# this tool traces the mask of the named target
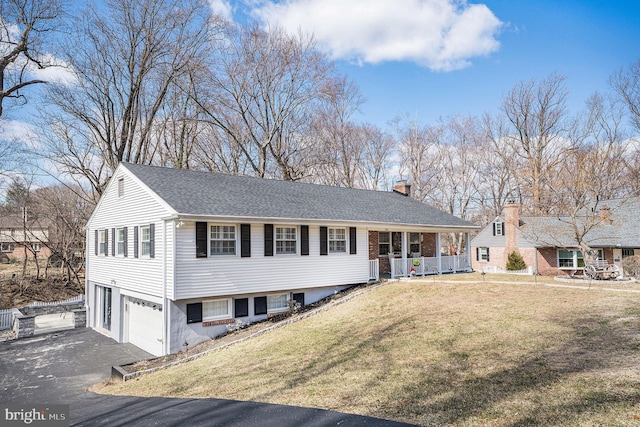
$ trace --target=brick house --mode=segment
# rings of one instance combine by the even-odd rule
[[[19,216],[0,216],[0,262],[9,262],[9,260],[22,260],[26,257],[31,259],[35,254],[39,260],[48,258],[52,254],[46,244],[49,238],[50,226],[41,224],[36,221],[25,221]]]
[[[512,203],[506,205],[501,215],[495,218],[471,240],[472,264],[474,270],[506,269],[507,257],[511,252],[516,251],[522,256],[527,266],[532,267],[534,273],[542,275],[572,275],[582,272],[585,266],[583,256],[578,245],[572,223],[577,221],[578,229],[585,230],[584,241],[591,248],[598,251],[598,258],[617,265],[622,272],[622,259],[635,255],[640,255],[640,220],[637,214],[640,209],[640,198],[630,198],[602,201],[598,203],[599,208],[585,216],[585,220],[573,220],[569,217],[547,216],[519,216],[519,205]]]

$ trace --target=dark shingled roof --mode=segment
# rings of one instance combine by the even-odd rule
[[[589,215],[582,219],[577,219],[578,228],[581,232],[588,231],[584,237],[585,243],[592,247],[640,247],[640,220],[638,214],[640,210],[640,198],[632,197],[633,198],[599,201],[598,207],[606,206],[610,208],[610,223],[602,222],[597,215],[593,218]],[[570,217],[520,217],[522,225],[520,229],[524,238],[539,247],[551,246],[556,247],[577,247],[577,242]]]
[[[479,228],[473,224],[398,193],[344,188],[304,183],[265,179],[225,174],[122,163],[127,169],[181,215],[200,216],[217,216],[319,220],[327,220],[419,225],[441,227]]]

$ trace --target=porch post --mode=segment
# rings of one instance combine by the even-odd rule
[[[440,232],[436,233],[436,251],[437,263],[438,275],[442,274],[441,269],[442,271],[441,254]]]
[[[471,249],[470,245],[469,232],[465,232],[465,248],[467,263],[466,271],[470,271],[471,269]]]
[[[409,275],[408,269],[407,266],[407,254],[408,244],[407,246],[408,240],[408,235],[406,231],[405,231],[403,232],[402,233],[402,245],[401,243],[402,251],[402,263],[403,267],[402,269],[404,277],[408,277]]]

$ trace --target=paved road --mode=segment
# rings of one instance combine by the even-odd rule
[[[102,395],[87,392],[87,388],[110,376],[111,366],[147,358],[152,356],[130,344],[120,344],[90,329],[80,328],[0,343],[0,402],[24,404],[70,404],[71,425],[94,426],[228,426],[236,427],[271,426],[407,426],[404,424],[378,419],[315,409],[216,399],[192,399],[146,398]]]

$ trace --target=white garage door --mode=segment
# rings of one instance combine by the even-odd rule
[[[146,351],[156,356],[162,356],[162,351],[163,312],[160,304],[153,303],[136,298],[128,297],[126,302],[128,315],[128,341]]]

